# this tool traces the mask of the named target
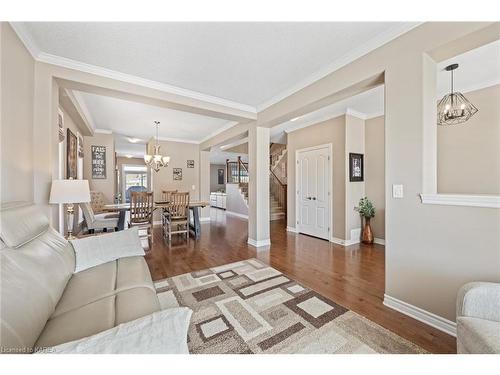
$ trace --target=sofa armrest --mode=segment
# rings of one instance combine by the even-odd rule
[[[132,228],[127,230],[79,239],[70,241],[75,252],[75,273],[106,263],[122,258],[134,256],[145,256],[138,233],[138,228]]]
[[[121,324],[115,327],[91,336],[78,340],[43,349],[36,353],[43,354],[63,353],[68,354],[189,354],[187,343],[187,336],[192,310],[186,307],[181,307],[159,311],[136,320]]]
[[[482,282],[473,282],[465,285],[459,290],[457,298],[457,318],[463,316],[490,320],[500,322],[500,284],[496,283]]]

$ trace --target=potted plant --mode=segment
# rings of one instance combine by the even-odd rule
[[[365,220],[365,224],[362,233],[362,237],[361,239],[363,243],[370,244],[374,243],[374,238],[372,230],[370,224],[370,219],[375,216],[375,208],[372,202],[366,197],[360,199],[359,203],[358,210],[360,214]]]

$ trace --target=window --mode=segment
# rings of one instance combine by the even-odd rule
[[[123,177],[123,190],[122,194],[126,203],[130,203],[130,193],[140,191],[148,191],[148,177],[147,168],[144,166],[138,166],[125,165],[123,168],[122,179]]]

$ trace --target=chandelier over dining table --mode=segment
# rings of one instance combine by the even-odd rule
[[[157,173],[162,167],[168,167],[170,160],[170,156],[162,156],[160,152],[159,135],[159,127],[160,121],[154,121],[156,128],[156,135],[155,144],[153,150],[153,154],[146,154],[144,157],[145,164],[150,167]]]

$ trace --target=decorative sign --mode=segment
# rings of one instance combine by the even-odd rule
[[[194,160],[187,160],[187,168],[194,168]]]
[[[92,175],[92,179],[106,179],[106,146],[96,146],[92,145],[91,148],[91,159]]]
[[[173,168],[173,180],[182,180],[182,168]]]

